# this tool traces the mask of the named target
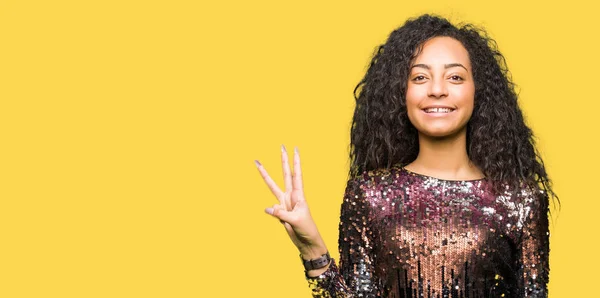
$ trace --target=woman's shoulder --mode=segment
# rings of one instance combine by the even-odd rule
[[[382,168],[367,170],[365,170],[351,177],[348,182],[348,185],[352,185],[360,188],[365,191],[384,191],[389,188],[397,187],[406,182],[406,173],[403,173],[401,166],[397,165],[394,165],[388,168]]]
[[[352,180],[361,183],[378,183],[388,181],[399,177],[402,168],[399,164],[395,164],[390,167],[386,168],[380,168],[368,170],[364,170],[361,172],[351,177],[350,180]]]
[[[509,197],[516,199],[530,202],[543,197],[547,196],[546,191],[538,186],[526,181],[519,181],[517,185],[512,184],[504,182],[499,184],[503,190],[500,196]]]
[[[548,202],[548,196],[545,190],[533,184],[524,182],[520,182],[520,184],[516,186],[511,186],[508,184],[502,184],[504,187],[504,191],[495,197],[496,202],[516,218],[518,227],[523,226],[532,213],[535,214],[547,212]]]

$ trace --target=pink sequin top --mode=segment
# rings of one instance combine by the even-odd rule
[[[494,196],[487,178],[472,180],[446,180],[415,173],[397,165],[392,168],[366,172],[348,182],[342,203],[339,230],[339,267],[333,260],[326,272],[316,277],[305,276],[314,297],[543,297],[547,297],[549,242],[547,201],[539,198],[546,194],[541,190],[534,193],[520,189],[513,197],[507,189],[505,194]]]

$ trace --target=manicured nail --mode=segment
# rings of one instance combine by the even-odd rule
[[[273,213],[273,208],[266,208],[265,211],[266,213],[272,215]]]
[[[257,167],[260,167],[262,164],[257,160],[255,160],[255,163]]]
[[[287,152],[284,145],[281,145],[281,149],[283,153],[287,153]]]
[[[296,147],[294,147],[294,150],[296,154],[299,154],[298,148]]]

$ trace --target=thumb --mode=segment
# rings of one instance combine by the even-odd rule
[[[267,208],[266,207],[265,212],[269,214],[283,222],[289,222],[291,219],[291,213],[286,210],[279,205],[275,204],[272,208]]]

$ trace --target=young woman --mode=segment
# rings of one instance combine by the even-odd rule
[[[260,173],[280,203],[265,211],[279,220],[300,252],[308,282],[314,297],[547,297],[549,242],[548,218],[549,198],[556,196],[535,145],[532,132],[525,123],[505,62],[494,41],[481,30],[471,25],[455,26],[445,19],[428,14],[410,20],[394,31],[376,53],[365,76],[355,89],[356,105],[351,132],[351,169],[341,208],[339,243],[339,267],[330,256],[313,220],[303,194],[302,175],[298,150],[294,152],[294,172],[289,167],[287,152],[282,148],[285,190],[278,188],[260,163],[256,161]]]

